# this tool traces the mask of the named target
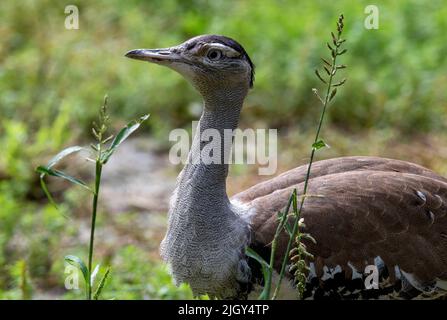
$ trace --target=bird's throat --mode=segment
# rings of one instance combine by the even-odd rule
[[[187,196],[194,195],[194,198],[206,196],[209,197],[218,198],[220,202],[227,202],[228,198],[226,194],[226,180],[228,173],[228,164],[230,160],[234,131],[237,127],[243,102],[244,96],[238,97],[233,96],[226,99],[204,99],[204,106],[202,114],[197,126],[188,158],[188,161],[183,170],[179,182],[179,196],[184,191],[188,193]]]
[[[239,282],[247,282],[250,274],[243,253],[249,238],[249,230],[247,222],[235,210],[235,206],[231,204],[226,192],[226,179],[228,172],[228,164],[227,159],[232,147],[232,135],[228,136],[228,132],[232,132],[237,127],[244,96],[237,99],[233,96],[226,99],[205,99],[205,106],[194,137],[187,163],[180,175],[175,193],[171,201],[168,228],[165,238],[161,245],[161,256],[170,264],[173,276],[177,283],[185,282],[190,284],[194,294],[208,294],[219,297],[236,297],[239,291]],[[214,152],[219,152],[218,156],[210,154]]]

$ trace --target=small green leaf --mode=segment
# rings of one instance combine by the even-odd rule
[[[92,273],[90,277],[90,282],[92,287],[94,283],[94,281],[95,279],[100,267],[100,264],[97,264]]]
[[[347,52],[347,49],[343,49],[342,51],[338,53],[338,55],[342,55]]]
[[[312,144],[312,148],[316,150],[323,149],[321,148],[327,147],[326,143],[322,140],[320,140]]]
[[[297,218],[298,220],[298,214],[297,197],[297,190],[295,187],[294,190],[293,190],[291,198],[292,198],[292,206],[293,212]]]
[[[82,272],[84,279],[86,285],[88,285],[89,280],[89,272],[85,264],[79,257],[72,255],[69,255],[65,256],[65,261],[71,265],[77,268]]]
[[[335,90],[334,88],[330,94],[329,101],[331,101],[335,96],[337,92],[337,91],[336,87]]]
[[[269,264],[258,254],[252,249],[248,246],[246,249],[246,255],[251,258],[252,258],[258,262],[261,266],[263,274],[264,280],[265,281],[267,281],[268,277],[271,276],[271,272]],[[261,293],[259,297],[260,300],[265,300],[270,298],[266,296],[266,292],[267,288],[265,287]]]
[[[326,84],[326,82],[321,76],[319,73],[320,72],[316,69],[315,68],[315,73],[320,80],[325,84]]]
[[[93,122],[92,132],[94,137],[97,139],[99,139],[100,136],[99,135],[96,129],[94,128],[98,126],[95,124],[97,123]]]
[[[278,223],[279,221],[275,235],[276,237],[284,228],[290,237],[291,235],[291,230],[289,225],[288,224],[288,216],[289,218],[288,212],[290,209],[290,204],[288,206],[288,207],[285,212],[278,211]],[[291,199],[289,199],[289,202],[290,203]]]
[[[93,296],[94,301],[95,300],[98,300],[102,291],[109,276],[110,272],[110,267],[108,267],[105,273],[101,279],[95,292]]]
[[[333,40],[333,44],[336,46],[338,46],[338,41],[336,37],[333,32],[331,32],[332,40]]]
[[[285,230],[286,230],[289,235],[290,238],[292,235],[292,231],[291,227],[287,221],[284,225]]]
[[[48,199],[52,205],[56,208],[58,208],[57,205],[48,189],[44,179],[41,175],[40,180],[41,187],[45,194]]]
[[[145,115],[138,120],[134,120],[129,123],[122,129],[121,129],[112,142],[110,146],[103,154],[101,158],[101,160],[105,165],[109,159],[112,155],[118,146],[124,141],[136,130],[137,130],[142,123],[143,122],[149,118],[149,115]]]
[[[78,185],[92,192],[91,188],[82,181],[78,179],[68,175],[63,172],[58,170],[54,170],[43,166],[40,166],[36,168],[36,172],[41,173],[41,178],[42,180],[45,175],[48,175],[58,177],[66,180],[69,181],[74,184]]]
[[[346,82],[346,78],[345,78],[339,82],[332,85],[333,87],[337,87],[342,85]]]
[[[332,64],[327,60],[323,58],[320,59],[327,65],[327,66],[332,67]]]
[[[40,174],[40,181],[42,189],[52,205],[53,205],[57,208],[56,204],[48,189],[44,179],[46,175],[49,175],[59,177],[68,180],[73,183],[80,185],[85,188],[91,191],[91,190],[85,183],[78,179],[72,177],[60,171],[51,169],[54,166],[60,161],[67,156],[73,153],[78,152],[84,148],[77,146],[72,146],[61,151],[48,162],[47,166],[40,166],[36,168],[36,172]]]
[[[248,248],[247,246],[246,251],[247,256],[248,256],[254,259],[260,263],[262,267],[266,267],[269,268],[269,264],[258,254],[252,249],[249,246]]]
[[[49,169],[51,168],[55,165],[61,160],[67,156],[73,153],[78,152],[83,149],[82,147],[78,146],[73,146],[63,150],[60,152],[49,161],[46,167]]]

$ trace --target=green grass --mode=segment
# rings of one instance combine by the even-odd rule
[[[320,110],[311,89],[319,84],[313,72],[325,50],[320,43],[326,37],[327,21],[331,21],[342,11],[347,18],[345,30],[349,52],[344,61],[349,67],[349,89],[340,92],[327,118],[331,134],[325,133],[325,141],[333,147],[327,151],[329,157],[344,154],[368,154],[398,155],[446,173],[442,148],[432,153],[445,139],[447,98],[447,43],[444,38],[447,27],[447,7],[443,0],[423,1],[376,1],[380,11],[380,30],[363,29],[364,9],[369,1],[232,1],[130,0],[74,1],[80,11],[80,30],[64,29],[64,3],[54,0],[0,1],[0,3],[0,161],[0,298],[16,298],[21,296],[21,268],[26,267],[31,298],[52,291],[60,298],[64,293],[57,290],[63,285],[63,257],[69,248],[79,254],[84,246],[77,225],[87,219],[84,196],[62,184],[52,185],[56,198],[64,202],[60,209],[74,221],[68,224],[64,217],[45,201],[34,168],[68,145],[86,143],[102,95],[106,93],[111,97],[112,127],[119,128],[128,120],[150,112],[153,116],[145,130],[163,146],[168,145],[167,132],[173,128],[190,125],[190,120],[197,118],[196,106],[200,98],[181,76],[156,66],[140,64],[122,57],[127,50],[142,47],[163,47],[177,44],[194,35],[205,33],[226,34],[241,42],[257,66],[255,87],[248,97],[242,119],[243,126],[280,128],[280,133],[301,132],[304,142]],[[167,274],[157,259],[149,259],[143,249],[135,251],[134,256],[162,274]],[[157,293],[138,290],[136,294],[117,293],[115,298],[162,297]],[[428,140],[435,145],[425,149],[429,157],[399,145],[414,145],[412,138],[424,149]],[[128,286],[139,286],[157,278],[136,278],[144,276],[139,272]],[[168,280],[160,276],[169,288],[167,297],[177,294]],[[113,278],[118,285],[127,281],[124,275]],[[297,164],[295,152],[285,166]],[[123,262],[117,264],[116,268],[131,268]],[[100,250],[101,257],[107,254]]]
[[[138,129],[143,122],[148,119],[149,115],[145,115],[138,120],[131,121],[115,135],[109,132],[110,118],[107,107],[108,98],[106,96],[99,112],[98,121],[93,123],[92,132],[96,142],[91,144],[89,149],[78,146],[71,146],[61,151],[50,160],[46,166],[38,166],[35,172],[40,174],[40,181],[42,189],[50,202],[57,208],[57,206],[44,178],[47,177],[56,177],[69,182],[74,185],[79,186],[89,191],[92,197],[90,233],[88,248],[88,259],[87,264],[84,259],[74,255],[66,255],[64,260],[67,264],[75,267],[74,276],[70,279],[77,287],[79,283],[78,276],[80,272],[84,280],[84,287],[87,300],[98,300],[101,296],[104,287],[110,278],[110,271],[111,267],[108,265],[102,273],[100,270],[101,263],[96,264],[93,268],[95,234],[103,167],[105,166],[118,147],[134,132]],[[80,179],[54,168],[60,162],[65,158],[80,151],[86,151],[90,153],[85,159],[95,163],[94,186],[90,186]]]
[[[147,258],[147,253],[144,249],[131,245],[116,249],[110,262],[113,266],[111,276],[102,294],[102,299],[193,299],[192,293],[187,285],[183,285],[176,287],[172,282],[171,277],[168,272],[167,267],[158,261]],[[69,299],[81,299],[85,298],[82,290],[77,291],[70,291],[65,294],[64,298]]]

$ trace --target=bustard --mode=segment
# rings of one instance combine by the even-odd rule
[[[366,265],[375,264],[380,272],[380,289],[371,291],[377,295],[396,290],[404,297],[413,297],[422,292],[431,294],[447,288],[447,179],[421,166],[403,161],[374,157],[346,157],[315,162],[309,184],[309,193],[319,195],[306,200],[302,214],[306,224],[305,230],[315,238],[317,243],[305,243],[315,258],[310,265],[306,295],[312,297],[355,297],[358,292],[366,298],[362,276]],[[277,222],[277,212],[284,208],[293,188],[302,191],[307,166],[301,166],[252,187],[230,198],[226,193],[227,164],[207,164],[188,161],[178,178],[177,186],[171,201],[167,234],[161,244],[161,255],[169,264],[176,283],[188,282],[196,295],[206,294],[222,298],[245,298],[256,280],[257,266],[245,256],[245,247],[250,246],[267,259]],[[127,57],[166,66],[178,72],[191,82],[204,99],[204,107],[199,123],[201,133],[208,128],[217,129],[223,138],[223,130],[237,128],[243,101],[254,82],[254,67],[248,55],[241,45],[228,37],[215,35],[201,35],[176,46],[163,49],[140,49],[129,51]],[[207,145],[196,135],[188,159]],[[287,234],[280,239],[278,254],[278,268],[287,243]],[[232,145],[222,143],[225,152]]]

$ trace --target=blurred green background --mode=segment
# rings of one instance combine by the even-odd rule
[[[45,162],[62,148],[75,143],[88,144],[90,137],[90,128],[105,94],[109,95],[113,127],[117,127],[145,113],[151,113],[151,117],[140,134],[151,139],[151,152],[165,154],[169,145],[168,132],[175,127],[191,127],[190,121],[198,117],[200,97],[180,76],[166,69],[123,58],[124,53],[131,49],[164,47],[178,44],[193,36],[206,33],[223,34],[234,38],[243,45],[257,66],[255,86],[247,99],[241,121],[242,126],[278,128],[280,136],[280,171],[304,162],[320,109],[311,89],[320,86],[313,72],[327,52],[325,44],[339,14],[344,12],[348,53],[341,58],[349,66],[345,73],[348,80],[331,107],[323,136],[332,148],[322,153],[320,158],[344,155],[364,154],[388,156],[417,162],[447,175],[447,113],[447,6],[444,0],[410,1],[377,1],[380,23],[378,31],[364,29],[365,8],[371,1],[232,1],[130,0],[76,1],[24,0],[0,1],[0,298],[80,298],[83,292],[69,292],[64,289],[64,254],[85,255],[87,239],[79,226],[88,222],[88,203],[81,191],[56,183],[50,186],[61,203],[59,211],[49,205],[40,189],[34,167]],[[187,285],[176,289],[156,252],[159,240],[165,230],[160,226],[153,238],[133,233],[132,224],[136,216],[149,213],[139,209],[111,216],[104,207],[98,227],[128,225],[116,240],[98,244],[98,259],[112,264],[112,279],[106,288],[106,298],[128,299],[153,298],[192,298]],[[235,192],[257,181],[254,169],[235,167],[229,189]],[[69,4],[78,6],[80,15],[79,30],[66,30],[64,7]],[[74,165],[70,170],[90,176]]]

